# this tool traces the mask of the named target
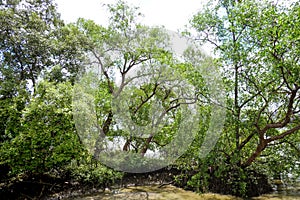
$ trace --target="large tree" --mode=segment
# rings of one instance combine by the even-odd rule
[[[76,29],[71,25],[64,25],[63,21],[60,19],[55,6],[52,1],[44,0],[46,1],[6,1],[0,5],[0,41],[0,98],[1,104],[0,135],[0,141],[4,140],[8,137],[14,137],[18,131],[9,126],[13,124],[16,127],[19,123],[18,119],[21,111],[28,100],[28,96],[33,93],[39,79],[44,78],[53,81],[59,82],[67,80],[74,81],[74,78],[80,70],[83,54],[79,44],[79,39],[76,35]]]
[[[76,76],[80,72],[84,58],[83,50],[78,29],[73,24],[65,25],[56,11],[56,6],[51,0],[31,1],[19,0],[21,1],[1,1],[0,8],[0,110],[0,147],[1,151],[0,164],[1,169],[8,167],[8,171],[1,170],[1,175],[6,176],[10,170],[11,174],[22,172],[37,172],[41,173],[49,169],[56,164],[58,168],[77,154],[61,146],[58,138],[63,138],[69,145],[77,141],[72,120],[72,113],[61,111],[70,109],[71,97],[70,93]],[[58,159],[53,159],[56,155],[60,155]],[[66,94],[63,98],[59,93]],[[41,87],[50,87],[45,89]]]
[[[299,2],[277,3],[270,1],[251,1],[221,0],[219,1],[211,1],[204,9],[194,16],[191,22],[192,28],[197,31],[196,40],[209,43],[215,46],[216,57],[224,74],[228,92],[228,118],[224,130],[224,139],[220,141],[221,145],[219,149],[227,159],[233,161],[243,167],[248,167],[255,161],[268,161],[265,156],[260,159],[260,155],[268,148],[285,143],[284,148],[288,146],[296,151],[294,156],[299,159],[300,109],[300,84],[299,80],[300,68],[299,58],[300,45],[299,16],[300,6]],[[276,154],[285,152],[277,149],[269,158]],[[299,166],[298,161],[294,164]]]
[[[122,143],[118,151],[131,152],[142,157],[150,151],[154,152],[164,148],[166,154],[181,154],[184,149],[178,148],[193,139],[186,133],[185,138],[175,137],[181,125],[181,130],[189,125],[195,130],[199,124],[191,125],[199,121],[196,117],[188,123],[187,117],[183,116],[190,106],[200,106],[198,97],[202,90],[203,80],[193,65],[179,61],[170,49],[168,32],[160,27],[149,27],[139,23],[139,14],[136,8],[132,8],[120,0],[116,5],[107,5],[111,14],[109,27],[102,27],[89,20],[79,19],[78,24],[79,28],[87,38],[86,43],[91,60],[92,72],[98,77],[98,81],[94,82],[93,75],[87,76],[79,82],[74,98],[77,109],[75,113],[76,124],[84,141],[92,147],[91,151],[97,157],[108,149],[103,147],[101,143],[105,137],[116,143]],[[174,148],[166,147],[174,139],[182,144]],[[89,107],[93,102],[93,92],[96,93],[96,109]],[[194,132],[186,128],[185,133]],[[95,87],[92,91],[90,86]],[[192,90],[193,87],[198,89]]]

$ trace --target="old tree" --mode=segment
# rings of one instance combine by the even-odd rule
[[[74,102],[76,107],[75,120],[83,142],[90,147],[90,152],[97,158],[105,157],[103,153],[107,152],[106,161],[102,160],[106,164],[116,167],[121,165],[120,169],[132,171],[146,171],[156,169],[161,163],[157,160],[152,160],[153,166],[146,170],[149,160],[143,162],[139,159],[146,159],[145,155],[150,151],[154,152],[162,149],[164,155],[173,154],[182,154],[184,150],[182,147],[193,140],[187,134],[176,137],[179,127],[192,127],[181,132],[193,131],[195,135],[198,126],[196,118],[190,118],[194,114],[189,114],[190,121],[185,121],[187,117],[183,110],[187,110],[188,105],[197,105],[199,110],[204,108],[197,99],[202,89],[203,81],[200,75],[196,73],[195,67],[188,63],[180,60],[169,50],[169,35],[162,27],[148,27],[138,22],[140,15],[136,8],[132,8],[120,1],[117,5],[108,5],[111,15],[109,27],[102,27],[89,20],[81,19],[76,23],[86,38],[87,53],[91,59],[87,75],[76,85]],[[109,150],[109,143],[121,146],[113,150]],[[91,107],[94,97],[96,102],[95,109]],[[178,146],[174,148],[169,145],[175,137],[173,144]],[[121,156],[114,163],[116,153]],[[131,157],[127,157],[128,153],[133,153]],[[199,58],[204,58],[204,55],[198,55]]]
[[[299,19],[300,7],[299,2],[295,2],[253,1],[221,0],[219,1],[212,1],[190,21],[192,29],[197,33],[194,39],[203,43],[209,43],[215,47],[216,58],[223,73],[227,88],[227,121],[224,127],[224,133],[214,154],[219,158],[213,165],[225,165],[238,166],[242,168],[254,168],[272,174],[277,178],[290,172],[299,175],[300,131],[300,63],[299,59],[300,45]],[[243,184],[240,188],[247,187]]]

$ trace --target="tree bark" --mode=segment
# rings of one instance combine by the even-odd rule
[[[150,138],[149,136],[145,142],[145,144],[141,151],[141,155],[144,156],[147,151],[149,147],[150,142],[152,141],[153,135],[150,136]]]
[[[250,166],[252,163],[261,153],[267,146],[268,143],[267,142],[265,139],[261,138],[257,147],[254,153],[252,153],[252,154],[242,166],[245,168],[246,167]]]

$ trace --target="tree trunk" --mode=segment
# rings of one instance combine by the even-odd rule
[[[261,153],[267,146],[268,143],[267,142],[265,139],[261,138],[259,143],[254,153],[252,153],[252,154],[242,166],[245,168],[246,167],[250,166],[252,163]]]
[[[148,138],[147,139],[144,146],[141,151],[141,155],[144,156],[148,149],[150,142],[152,141],[153,135],[152,135]]]

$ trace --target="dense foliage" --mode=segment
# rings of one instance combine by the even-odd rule
[[[230,171],[238,171],[238,183],[233,182],[238,194],[242,191],[247,189],[247,181],[242,180],[250,176],[247,170],[252,169],[267,174],[275,179],[282,177],[299,177],[299,132],[300,126],[299,119],[299,72],[300,68],[299,57],[299,2],[291,2],[284,4],[265,1],[248,1],[223,0],[219,1],[212,1],[191,20],[191,28],[196,30],[197,34],[194,38],[203,43],[207,42],[214,46],[220,68],[223,72],[223,76],[227,87],[227,116],[223,135],[208,161],[211,166],[218,167],[215,172],[220,178]],[[226,178],[236,180],[236,178],[225,175]]]
[[[106,167],[97,160],[106,150],[104,146],[118,138],[121,144],[118,152],[132,153],[144,159],[149,153],[159,151],[181,155],[172,166],[184,172],[174,178],[178,184],[185,182],[184,186],[200,192],[211,190],[224,193],[223,186],[227,193],[243,196],[253,195],[250,191],[256,191],[255,196],[266,191],[261,188],[271,180],[282,179],[290,181],[300,176],[300,84],[299,80],[300,68],[300,3],[296,1],[283,4],[266,1],[255,1],[219,0],[211,1],[190,20],[190,27],[184,34],[195,41],[193,46],[188,49],[181,58],[168,49],[169,35],[163,27],[150,27],[140,23],[141,14],[137,8],[131,7],[122,1],[107,6],[110,13],[109,26],[103,27],[90,20],[78,19],[77,23],[65,24],[56,10],[55,4],[50,0],[17,0],[13,1],[1,1],[0,8],[0,188],[19,182],[26,177],[40,177],[44,175],[76,180],[82,183],[105,187],[121,178],[122,174]],[[205,71],[214,70],[222,75],[222,90],[226,90],[225,101],[226,118],[220,138],[212,151],[203,159],[200,151],[214,111],[214,92],[205,78]],[[110,151],[105,164],[112,162],[131,168],[143,168],[147,162],[158,163],[157,159],[147,160],[143,164],[138,160],[113,157]],[[186,121],[182,113],[190,106],[196,106],[197,114],[192,121]],[[208,43],[215,47],[214,56],[210,57],[199,50],[200,45]],[[130,116],[118,115],[115,110],[127,104]],[[176,134],[180,127],[189,127],[185,124],[194,125],[187,132],[193,134]],[[183,79],[191,86],[178,95],[176,88],[182,88]],[[141,135],[132,134],[134,124],[144,128]],[[189,149],[185,152],[180,148],[171,148],[184,146],[191,141]],[[123,104],[118,98],[132,99]],[[112,105],[112,99],[117,99],[117,105]],[[148,82],[142,78],[152,75]],[[164,114],[156,114],[159,107]],[[100,141],[104,137],[108,138],[106,142]],[[94,78],[96,68],[98,77]],[[174,87],[166,87],[169,83]]]

